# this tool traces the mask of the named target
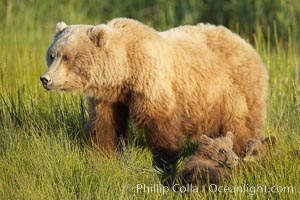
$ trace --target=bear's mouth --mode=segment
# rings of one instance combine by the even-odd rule
[[[237,165],[235,164],[229,163],[231,164],[226,164],[226,167],[231,169],[232,168],[233,168]]]
[[[232,168],[233,168],[238,165],[238,162],[234,162],[230,163],[225,163],[226,167],[231,169]]]
[[[231,162],[233,163],[229,162],[221,162],[220,160],[219,164],[223,167],[230,169],[231,169],[238,165],[238,162]]]
[[[54,84],[42,84],[44,88],[48,91],[54,91],[59,89],[59,87],[57,86],[52,85]]]

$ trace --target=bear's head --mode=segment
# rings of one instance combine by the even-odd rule
[[[277,140],[275,136],[271,135],[272,136],[269,136],[259,140],[249,139],[247,142],[246,151],[246,155],[243,159],[243,161],[256,161],[266,157],[271,151],[275,144]]]
[[[238,157],[233,150],[233,136],[232,132],[227,132],[226,136],[213,139],[205,135],[200,136],[201,141],[200,152],[208,157],[213,160],[218,162],[221,165],[230,168],[236,166],[238,163]]]
[[[122,45],[122,42],[117,43],[116,39],[112,39],[115,33],[114,29],[105,24],[95,26],[87,25],[71,25],[69,26],[63,22],[57,24],[54,40],[47,50],[46,58],[48,69],[40,78],[41,81],[45,89],[53,91],[54,90],[63,90],[75,92],[82,92],[89,96],[96,96],[93,94],[102,91],[109,90],[113,87],[119,87],[125,82],[129,75],[128,70],[124,63],[126,59],[125,45]]]

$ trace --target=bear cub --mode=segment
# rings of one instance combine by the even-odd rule
[[[190,156],[181,174],[183,184],[201,184],[205,185],[214,184],[219,184],[221,180],[225,180],[229,178],[230,174],[229,173],[230,169],[238,164],[238,156],[234,153],[233,148],[233,134],[228,131],[225,137],[220,137],[213,139],[205,135],[200,136],[201,141],[201,145],[199,150],[194,154]]]
[[[244,158],[243,157],[243,161],[250,162],[254,161],[258,161],[269,156],[272,151],[272,149],[275,145],[277,140],[275,136],[271,135],[271,136],[263,138],[259,140],[249,139],[247,142],[246,150],[246,154]]]

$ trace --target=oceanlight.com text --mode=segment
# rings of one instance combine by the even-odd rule
[[[171,192],[171,191],[177,193],[187,193],[185,192],[192,193],[208,192],[215,193],[247,193],[251,195],[253,195],[259,193],[292,193],[296,192],[294,186],[280,186],[254,185],[244,184],[240,186],[224,186],[213,184],[212,184],[208,186],[199,186],[190,184],[188,185],[183,186],[179,184],[176,184],[172,186],[167,186],[160,184],[137,184],[134,190],[137,193],[160,193],[165,194]]]

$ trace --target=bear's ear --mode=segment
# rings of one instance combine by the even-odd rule
[[[201,144],[205,144],[208,145],[213,143],[215,141],[213,139],[205,135],[201,135],[203,136],[200,136],[201,142]]]
[[[266,145],[272,146],[276,144],[277,139],[274,135],[270,135],[272,136],[265,137],[262,141],[263,144],[268,144]]]
[[[230,131],[229,130],[226,134],[226,137],[233,141],[234,137],[233,133]]]
[[[62,31],[67,27],[67,24],[64,22],[58,22],[56,25],[56,29],[55,34],[57,34]]]
[[[98,47],[102,46],[107,42],[108,34],[108,27],[104,25],[96,25],[98,26],[94,26],[88,29],[87,34],[91,41]]]

